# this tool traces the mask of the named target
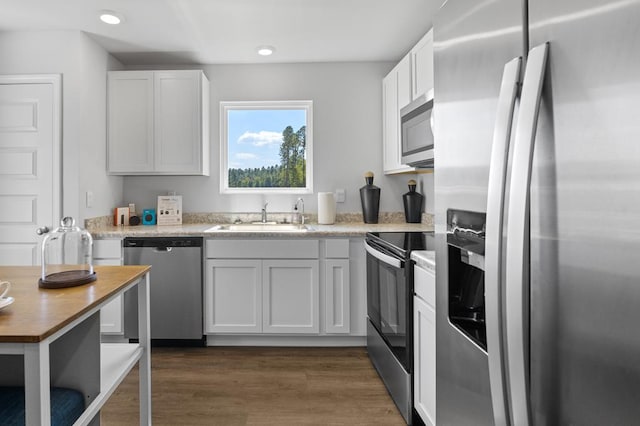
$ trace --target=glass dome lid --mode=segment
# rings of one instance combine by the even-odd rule
[[[96,275],[93,268],[92,257],[93,239],[87,231],[75,226],[75,220],[70,217],[66,217],[61,220],[61,226],[45,236],[42,243],[42,270],[39,282],[40,287],[49,288],[62,288],[82,285],[96,280]]]

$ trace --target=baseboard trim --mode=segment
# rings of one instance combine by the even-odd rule
[[[276,347],[280,346],[285,347],[289,346],[294,347],[366,347],[366,336],[289,336],[257,335],[207,335],[206,346],[272,346]]]

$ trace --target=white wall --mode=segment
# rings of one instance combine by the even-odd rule
[[[364,185],[363,172],[370,170],[375,173],[374,183],[382,188],[381,211],[402,211],[402,194],[407,191],[407,181],[411,178],[418,180],[418,190],[427,197],[426,212],[433,212],[433,174],[383,176],[382,169],[381,79],[393,67],[392,63],[334,63],[247,65],[211,65],[202,67],[211,81],[211,156],[212,172],[210,177],[129,177],[107,176],[105,171],[106,157],[106,70],[121,69],[122,65],[85,34],[77,31],[43,31],[39,32],[0,32],[0,74],[60,73],[63,77],[63,215],[73,215],[81,224],[83,218],[110,215],[113,206],[135,202],[139,209],[155,207],[157,196],[171,190],[183,195],[184,209],[188,212],[235,212],[258,211],[264,201],[270,202],[270,211],[289,211],[297,196],[219,195],[219,102],[237,100],[312,99],[314,103],[314,194],[304,195],[306,210],[311,213],[317,210],[317,192],[345,188],[347,196],[346,202],[338,205],[338,212],[361,212],[358,188]],[[90,190],[95,195],[93,208],[85,208],[85,193]]]
[[[79,141],[78,151],[79,155],[78,162],[80,171],[77,190],[79,195],[79,215],[82,219],[111,214],[114,207],[120,204],[123,197],[123,178],[119,176],[110,176],[106,175],[107,105],[107,71],[121,69],[122,65],[93,40],[87,36],[83,34],[80,48],[81,60],[80,87],[81,102],[79,114],[81,118],[81,133],[82,137]],[[86,191],[93,191],[93,204],[91,208],[86,207]]]
[[[313,63],[307,64],[233,65],[210,65],[203,68],[211,83],[211,177],[124,177],[124,203],[136,202],[137,209],[155,208],[157,196],[172,190],[183,196],[184,212],[258,212],[263,202],[268,201],[270,211],[288,212],[299,195],[223,195],[219,193],[219,102],[249,100],[313,100],[314,124],[313,144],[314,168],[314,194],[303,195],[307,212],[317,212],[317,192],[346,189],[346,202],[337,205],[338,212],[361,212],[359,190],[365,183],[363,176],[369,169],[375,173],[374,184],[382,188],[380,211],[402,211],[402,194],[408,191],[407,182],[411,177],[419,181],[418,190],[427,196],[427,211],[432,212],[433,188],[433,174],[385,177],[382,172],[382,104],[381,83],[383,76],[393,67],[392,63]],[[175,67],[144,67],[148,69],[174,68]]]
[[[86,217],[107,215],[111,213],[111,208],[122,199],[122,177],[107,177],[106,170],[106,70],[117,69],[123,66],[86,35],[78,31],[36,31],[32,32],[0,32],[0,74],[62,74],[63,117],[62,130],[62,216],[74,216],[80,225]],[[93,189],[95,202],[93,209],[86,209],[84,194],[87,189]]]

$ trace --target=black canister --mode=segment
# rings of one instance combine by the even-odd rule
[[[363,217],[364,223],[378,223],[379,206],[380,198],[380,188],[374,185],[373,184],[373,180],[374,174],[370,171],[364,174],[366,185],[360,188],[360,194],[363,213]]]
[[[404,208],[405,214],[405,218],[407,223],[420,223],[421,219],[423,200],[424,196],[416,191],[416,180],[409,180],[408,185],[410,191],[403,195]]]

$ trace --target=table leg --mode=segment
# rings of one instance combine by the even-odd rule
[[[138,315],[139,337],[139,344],[144,350],[143,354],[139,362],[139,384],[140,406],[140,425],[151,425],[152,420],[151,413],[151,384],[150,333],[150,318],[149,297],[150,273],[148,272],[143,279],[141,279],[138,285]]]
[[[50,380],[49,345],[47,341],[25,345],[24,361],[25,375],[25,420],[27,425],[39,425],[46,426],[50,425],[51,418],[50,395]]]

